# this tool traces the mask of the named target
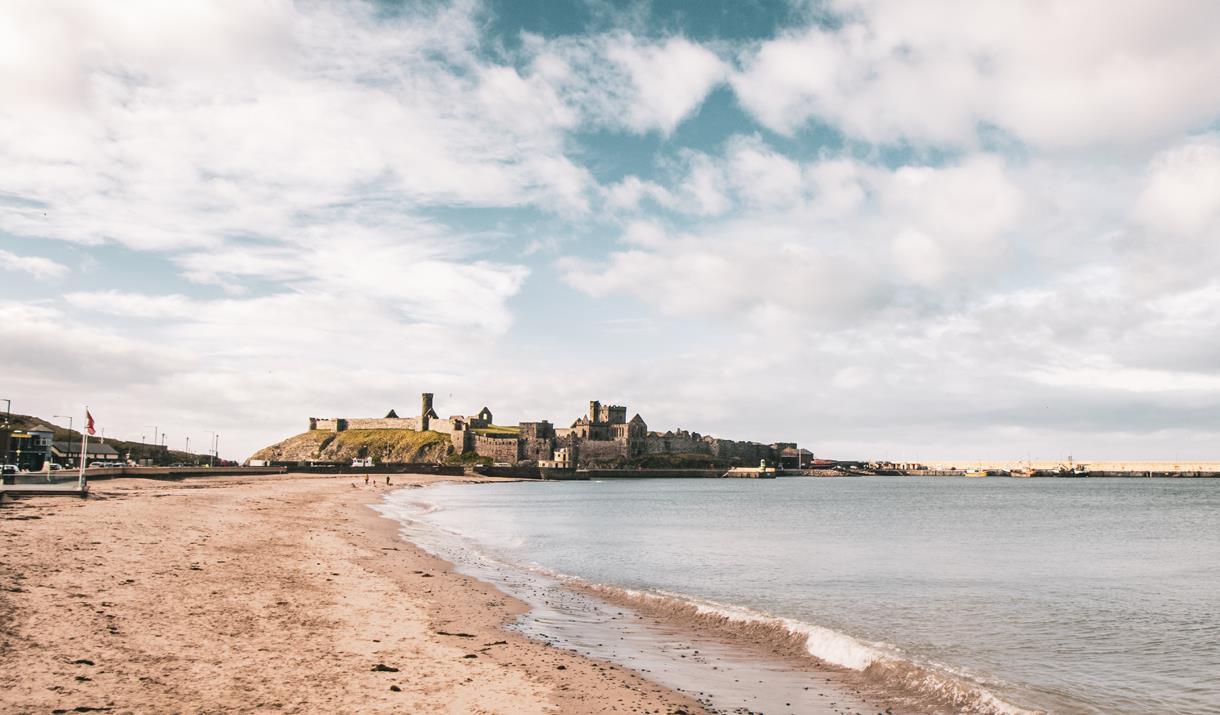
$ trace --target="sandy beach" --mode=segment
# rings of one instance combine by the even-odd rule
[[[396,524],[366,508],[387,489],[366,487],[360,477],[191,478],[177,482],[124,479],[93,483],[90,499],[30,498],[0,505],[0,709],[9,712],[212,712],[703,713],[699,703],[617,666],[558,650],[503,629],[524,607],[488,585],[462,575],[399,538]],[[431,483],[435,476],[394,476],[395,486]]]

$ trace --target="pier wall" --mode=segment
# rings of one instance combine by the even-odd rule
[[[1182,473],[1211,473],[1220,472],[1220,461],[1091,461],[1087,459],[1073,459],[1074,465],[1083,465],[1090,473],[1099,472],[1113,473],[1124,472]],[[950,460],[921,462],[930,469],[937,471],[949,471],[993,468],[1009,470],[1027,468],[1038,470],[1054,471],[1067,464],[1067,459],[1062,460],[993,460]]]

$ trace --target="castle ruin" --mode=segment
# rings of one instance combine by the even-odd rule
[[[400,418],[393,409],[384,418],[309,418],[309,430],[340,431],[356,429],[400,429],[437,432],[448,436],[454,453],[491,458],[495,463],[563,465],[586,467],[622,467],[656,455],[697,456],[726,463],[757,464],[761,459],[773,464],[778,454],[777,445],[722,439],[685,431],[650,432],[639,413],[628,420],[626,407],[590,401],[587,413],[578,418],[568,427],[556,427],[549,421],[522,422],[514,427],[495,426],[491,412],[486,406],[473,416],[454,415],[442,420],[434,408],[433,393],[422,393],[419,417]]]

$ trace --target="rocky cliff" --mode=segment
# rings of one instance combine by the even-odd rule
[[[314,430],[302,433],[262,449],[252,455],[250,459],[294,462],[312,460],[347,462],[357,458],[372,457],[376,463],[432,462],[437,463],[444,462],[451,448],[449,436],[436,432],[420,432],[402,429],[353,429],[340,432]]]

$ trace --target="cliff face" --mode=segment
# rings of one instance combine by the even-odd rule
[[[378,463],[426,462],[443,463],[451,449],[449,436],[436,432],[420,432],[402,429],[352,429],[341,432],[314,430],[294,436],[256,452],[250,459],[277,461],[300,461],[313,460],[348,462],[356,458],[371,457]]]

